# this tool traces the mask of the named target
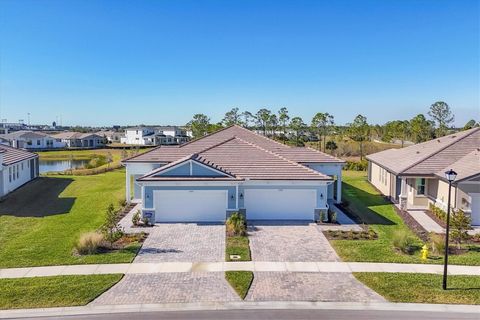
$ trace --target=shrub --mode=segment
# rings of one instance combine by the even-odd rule
[[[147,217],[143,217],[142,220],[142,222],[144,226],[148,226],[150,225],[150,221]]]
[[[432,203],[430,203],[429,206],[430,211],[438,218],[442,221],[445,222],[446,222],[446,215],[447,215],[445,211],[436,206]]]
[[[461,210],[457,210],[456,212],[452,213],[450,227],[451,225],[450,235],[453,241],[457,243],[457,247],[460,248],[462,242],[468,240],[470,237],[467,231],[471,228],[471,219]]]
[[[430,233],[429,238],[429,244],[431,251],[433,255],[440,255],[444,252],[445,248],[445,238],[443,235],[434,233]]]
[[[361,171],[366,171],[368,167],[368,162],[367,160],[364,160],[360,161],[346,161],[346,165],[344,166],[344,170]]]
[[[81,235],[75,246],[76,249],[79,254],[83,255],[96,253],[98,248],[103,240],[103,238],[102,234],[95,232],[89,232]]]
[[[134,226],[138,226],[141,219],[140,210],[136,210],[138,211],[133,215],[132,219],[132,223]]]
[[[393,235],[393,243],[394,247],[404,253],[410,254],[414,254],[413,253],[415,249],[416,240],[411,234],[408,230],[397,230]]]
[[[238,212],[234,212],[227,220],[226,223],[227,234],[231,236],[242,236],[246,235],[246,221],[243,215]]]
[[[106,241],[110,242],[110,246],[113,246],[113,243],[121,238],[124,234],[123,230],[118,223],[119,219],[119,212],[115,210],[113,204],[110,204],[107,209],[104,222],[101,228],[102,233]]]
[[[328,213],[328,219],[330,223],[336,223],[337,221],[337,216],[336,212],[335,212],[331,210],[329,210]]]

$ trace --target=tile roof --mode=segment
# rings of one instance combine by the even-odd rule
[[[436,175],[445,180],[445,172],[450,169],[454,169],[457,174],[456,183],[461,181],[466,180],[475,176],[480,175],[480,149],[476,149],[458,160],[450,164],[437,172]]]
[[[137,180],[142,181],[179,180],[236,180],[240,179],[261,180],[332,180],[329,176],[325,175],[286,158],[252,143],[237,137],[233,137],[226,140],[205,148],[199,152],[182,158],[168,165],[155,170]],[[187,160],[192,160],[206,165],[221,171],[230,176],[216,178],[212,177],[205,178],[189,177],[160,177],[155,175],[165,170]]]
[[[480,147],[480,128],[474,128],[425,142],[400,149],[391,149],[373,154],[367,156],[367,159],[391,171],[396,174],[427,175],[432,175],[460,159],[469,153]]]
[[[23,150],[4,145],[0,145],[0,152],[3,157],[2,164],[2,165],[7,166],[15,163],[21,161],[29,159],[37,158],[38,156],[37,154]]]
[[[12,139],[17,139],[21,138],[28,139],[36,139],[43,138],[49,136],[46,134],[41,132],[37,132],[21,130],[22,131],[17,131],[2,135],[2,138],[9,140]]]
[[[66,140],[75,139],[84,139],[93,135],[101,137],[101,136],[95,133],[90,133],[72,132],[63,132],[56,134],[55,134],[51,136],[57,139],[68,139]]]
[[[231,138],[235,137],[274,153],[287,159],[293,161],[300,163],[314,162],[319,163],[344,163],[344,161],[329,155],[310,148],[290,147],[263,136],[255,133],[245,128],[235,125],[220,130],[204,137],[194,140],[178,146],[160,146],[140,155],[125,159],[124,162],[161,162],[166,163],[174,161],[182,157],[199,152],[206,148],[225,141]]]

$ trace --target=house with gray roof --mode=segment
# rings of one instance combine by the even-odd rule
[[[38,177],[39,173],[39,163],[37,154],[27,151],[0,144],[0,197],[2,197],[13,191],[21,186]]]
[[[405,209],[426,209],[433,204],[445,210],[447,206],[448,196],[448,182],[445,177],[445,171],[452,169],[458,174],[452,188],[452,208],[460,209],[471,215],[473,225],[480,225],[480,128],[474,128],[401,149],[391,149],[366,156],[369,162],[368,173],[368,179],[378,190]]]
[[[341,171],[345,161],[310,148],[291,147],[257,134],[247,129],[234,125],[193,141],[181,145],[167,146],[160,146],[149,151],[123,160],[126,170],[126,197],[130,202],[132,187],[134,200],[142,203],[143,215],[156,222],[173,222],[198,221],[208,222],[223,221],[233,212],[242,212],[251,220],[316,220],[335,202],[341,202]]]
[[[62,132],[51,136],[59,141],[60,141],[68,148],[81,148],[85,149],[92,148],[99,148],[104,147],[106,143],[106,139],[102,136],[98,134],[94,133],[71,132],[65,131],[67,132]]]
[[[20,131],[16,131],[1,135],[0,136],[3,140],[7,141],[9,145],[15,148],[30,150],[39,150],[52,149],[65,148],[65,144],[60,140],[55,138],[51,135],[41,132],[22,130]]]

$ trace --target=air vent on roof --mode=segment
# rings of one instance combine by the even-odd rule
[[[436,139],[438,140],[436,141],[440,143],[441,142],[440,139]]]
[[[416,151],[417,154],[420,154],[420,151]]]

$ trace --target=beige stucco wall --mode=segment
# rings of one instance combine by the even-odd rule
[[[376,164],[375,163],[371,163],[371,181],[370,181],[380,192],[386,196],[393,196],[392,192],[391,183],[395,181],[394,176],[394,175],[390,173]],[[385,182],[382,182],[380,178],[380,174],[381,170],[385,170]]]

